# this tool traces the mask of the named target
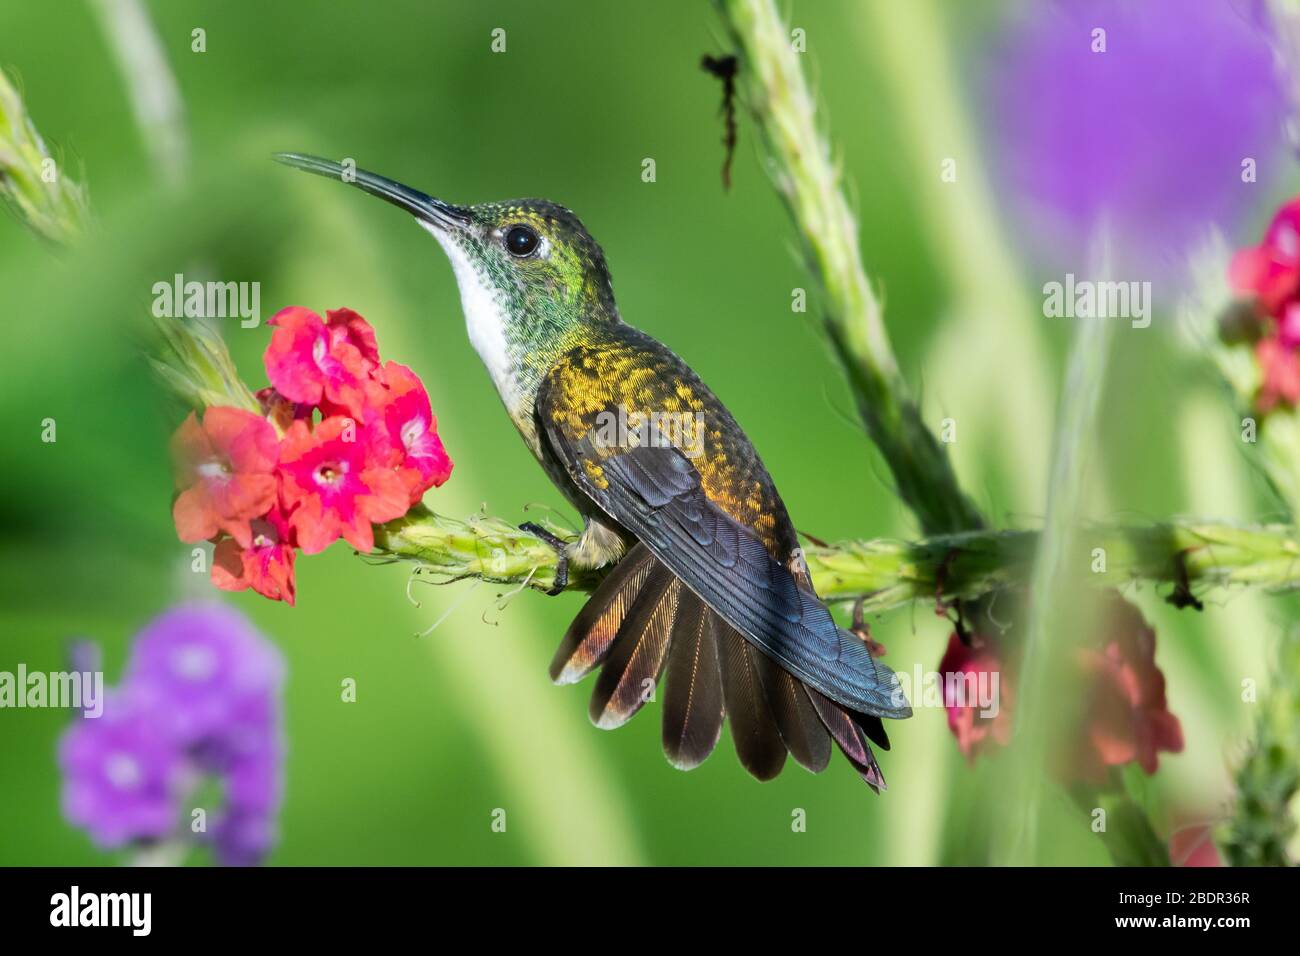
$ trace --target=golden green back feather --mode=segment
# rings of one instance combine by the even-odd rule
[[[688,417],[699,425],[697,453],[688,456],[699,475],[707,498],[733,519],[756,532],[774,559],[787,564],[798,541],[782,500],[756,451],[731,414],[685,362],[656,340],[625,325],[615,332],[570,350],[553,365],[547,376],[546,407],[536,410],[574,446],[598,433],[603,424],[601,414],[615,408],[647,416],[657,413]],[[599,485],[604,481],[601,460],[621,449],[597,441],[583,460],[588,475]]]

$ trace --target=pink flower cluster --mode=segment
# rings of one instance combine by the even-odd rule
[[[1100,629],[1075,655],[1071,676],[1084,691],[1084,708],[1068,753],[1059,770],[1062,778],[1070,782],[1104,785],[1112,767],[1136,762],[1146,774],[1156,773],[1159,752],[1181,753],[1184,743],[1180,721],[1168,710],[1164,677],[1155,662],[1155,634],[1136,607],[1113,593],[1107,597]],[[942,679],[949,726],[963,755],[972,763],[978,754],[1010,744],[1014,710],[1015,676],[1005,664],[1011,654],[999,639],[986,635],[973,635],[969,644],[954,633],[938,669]],[[988,716],[973,694],[953,694],[958,680],[973,688],[975,679],[986,673],[998,673],[1000,701]]]
[[[182,542],[216,541],[212,582],[227,591],[251,588],[268,598],[294,603],[294,552],[319,553],[340,537],[360,551],[369,552],[374,544],[372,525],[401,517],[431,488],[446,482],[453,465],[440,440],[428,396],[416,373],[394,361],[381,364],[373,328],[358,314],[346,308],[327,312],[325,319],[303,307],[288,307],[269,320],[275,329],[263,359],[271,386],[258,393],[264,415],[233,407],[209,407],[200,419],[192,412],[172,438],[178,494],[172,513]]]
[[[1300,402],[1300,197],[1284,205],[1276,214],[1259,245],[1239,250],[1232,259],[1228,278],[1235,292],[1251,298],[1263,326],[1253,348],[1262,375],[1256,402],[1259,412],[1267,412],[1278,405],[1294,406]]]

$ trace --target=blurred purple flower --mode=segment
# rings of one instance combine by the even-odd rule
[[[183,746],[217,735],[227,734],[245,710],[278,688],[282,680],[282,663],[277,651],[237,612],[219,605],[180,606],[162,614],[137,635],[124,681],[143,696],[156,696],[169,709],[168,728]]]
[[[217,822],[212,833],[212,842],[217,861],[223,866],[255,866],[261,861],[273,846],[276,838],[273,819],[265,814],[237,808],[227,810]]]
[[[1243,182],[1243,160],[1254,159],[1261,180],[1268,176],[1285,143],[1284,124],[1289,111],[1284,85],[1276,67],[1266,15],[1258,0],[1142,0],[1081,0],[1032,6],[1011,29],[992,75],[991,103],[1005,194],[1028,233],[1024,248],[1053,257],[1045,265],[1082,271],[1094,228],[1105,221],[1118,269],[1147,278],[1178,278],[1189,249],[1212,223],[1232,231],[1257,197],[1255,184]]]
[[[176,607],[152,621],[136,638],[121,687],[108,698],[102,718],[78,720],[66,733],[60,747],[60,765],[64,775],[64,812],[71,822],[88,830],[99,847],[108,848],[176,837],[189,831],[184,826],[185,801],[205,775],[221,780],[224,804],[206,836],[219,863],[245,866],[259,862],[274,844],[276,818],[282,795],[283,744],[280,709],[283,662],[277,650],[238,613],[215,604]]]
[[[96,719],[78,718],[61,740],[58,760],[64,777],[62,808],[68,821],[87,830],[95,844],[106,850],[131,842],[164,839],[177,823],[176,803],[185,780],[185,759],[156,722],[154,712],[120,691],[108,696],[102,716]]]

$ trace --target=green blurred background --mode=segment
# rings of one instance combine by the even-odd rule
[[[0,482],[0,669],[59,669],[70,635],[101,640],[113,682],[132,633],[175,599],[216,596],[172,531],[166,440],[184,413],[152,380],[139,355],[152,284],[183,271],[260,284],[263,317],[286,305],[356,308],[376,326],[383,355],[411,364],[426,382],[456,473],[427,503],[455,517],[480,509],[522,522],[527,504],[563,505],[514,433],[465,336],[453,276],[433,241],[392,208],[268,161],[277,148],[343,157],[455,202],[542,195],[573,207],[607,251],[623,316],[680,352],[728,403],[763,455],[801,529],[824,539],[914,535],[817,328],[815,292],[807,315],[791,313],[791,289],[815,287],[791,251],[794,237],[743,119],[731,193],[720,189],[720,87],[698,67],[701,53],[721,51],[720,26],[706,3],[450,2],[148,3],[183,95],[194,160],[191,187],[171,192],[154,172],[100,24],[86,3],[56,0],[0,7],[0,63],[16,75],[35,121],[71,171],[83,167],[99,229],[78,250],[54,253],[8,218],[0,220],[0,283],[5,305],[0,391],[5,464]],[[817,778],[792,765],[774,782],[759,785],[740,769],[727,737],[704,767],[685,775],[663,761],[655,705],[619,733],[597,731],[585,716],[589,687],[551,687],[545,666],[581,597],[520,594],[501,607],[496,586],[418,587],[408,602],[406,566],[370,566],[342,545],[298,563],[298,607],[225,594],[283,648],[288,661],[286,799],[273,863],[288,864],[883,864],[982,863],[1004,763],[997,757],[967,768],[937,708],[891,729],[895,749],[881,759],[891,790],[875,798],[841,759]],[[884,293],[888,329],[931,422],[958,417],[954,456],[963,484],[997,524],[1031,526],[1042,516],[1052,417],[1068,326],[1042,318],[1037,284],[1016,265],[1010,228],[980,167],[977,111],[968,98],[1008,11],[996,4],[913,4],[806,2],[793,5],[792,22],[808,32],[808,62],[860,213],[864,262]],[[1167,334],[1120,335],[1109,386],[1089,513],[1140,520],[1181,512],[1257,520],[1274,508],[1235,452],[1236,421],[1204,372]],[[1188,743],[1150,782],[1164,826],[1220,815],[1252,713],[1237,691],[1246,676],[1267,684],[1267,640],[1294,605],[1242,595],[1210,601],[1205,615],[1178,614],[1148,590],[1133,595],[1160,631],[1158,658]],[[0,864],[115,863],[60,819],[55,750],[65,711],[0,711]],[[871,622],[897,670],[936,667],[951,628],[922,605]],[[1105,864],[1109,856],[1065,802],[1047,807],[1045,846],[1053,863]],[[224,326],[248,382],[260,386],[267,330]],[[961,186],[947,193],[936,172],[940,159],[965,146]],[[57,444],[39,441],[43,418],[57,419]],[[340,703],[340,681],[357,680],[357,703]],[[507,53],[491,53],[490,32],[507,30]],[[807,833],[791,832],[793,809],[807,810]],[[206,30],[206,53],[190,52],[193,28]],[[493,809],[508,811],[507,832],[491,832]],[[657,182],[641,182],[643,158],[656,159]]]

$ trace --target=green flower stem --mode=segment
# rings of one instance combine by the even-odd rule
[[[20,96],[4,72],[0,70],[0,199],[10,206],[20,220],[34,232],[59,245],[69,244],[85,232],[90,216],[85,190],[54,163]],[[172,319],[163,317],[154,320],[161,342],[150,362],[166,384],[186,402],[199,410],[212,405],[230,405],[261,413],[257,400],[240,378],[228,350],[218,331],[200,319]],[[101,3],[97,6],[107,16],[114,11],[125,13],[132,22],[122,35],[129,40],[133,30],[153,30],[137,3]],[[152,75],[145,78],[165,86],[162,77]],[[157,50],[144,59],[157,65]],[[131,48],[142,48],[138,41]]]
[[[980,530],[932,537],[915,542],[886,539],[806,546],[805,555],[817,589],[828,601],[863,602],[864,611],[880,612],[918,600],[976,599],[1007,588],[1026,587],[1039,539],[1036,531]],[[1300,588],[1300,538],[1291,526],[1242,526],[1189,519],[1142,526],[1086,526],[1075,533],[1071,547],[1089,566],[1088,580],[1099,586],[1122,586],[1136,580],[1176,584],[1184,570],[1187,585],[1198,587],[1255,587],[1275,592]],[[481,516],[460,520],[436,514],[421,505],[396,521],[375,527],[376,553],[420,563],[423,573],[451,580],[470,577],[547,592],[556,583],[557,555],[546,542],[497,517]],[[198,410],[217,403],[258,410],[256,399],[238,377],[224,341],[200,322],[159,319],[167,357],[154,362],[167,385]],[[590,591],[600,580],[599,572],[570,568],[569,590]],[[559,537],[573,537],[563,528],[549,526]]]
[[[1272,687],[1260,702],[1253,741],[1235,773],[1236,793],[1235,805],[1220,845],[1228,862],[1235,866],[1289,866],[1295,863],[1290,849],[1298,830],[1294,807],[1300,790],[1300,634],[1293,630],[1282,637]]]
[[[919,600],[971,599],[1027,585],[1039,538],[1038,532],[981,530],[909,542],[887,539],[807,546],[805,554],[816,588],[828,601],[861,602],[866,612],[881,612]],[[1146,526],[1088,526],[1076,531],[1075,545],[1088,561],[1100,548],[1106,568],[1086,573],[1089,583],[1116,588],[1137,581],[1177,584],[1181,568],[1192,587],[1256,587],[1278,592],[1300,588],[1300,538],[1294,528],[1283,526],[1244,527],[1191,520]],[[464,521],[437,514],[420,506],[399,520],[375,527],[376,553],[416,562],[428,573],[449,580],[472,578],[547,591],[554,585],[558,556],[547,543],[499,518],[479,515]],[[600,572],[572,568],[566,590],[589,591],[600,581]],[[573,535],[552,527],[561,538]]]
[[[219,332],[204,319],[155,317],[153,321],[159,337],[159,344],[149,362],[162,381],[183,401],[199,411],[213,405],[232,406],[262,414],[261,406],[252,392],[240,377],[227,347]]]
[[[815,105],[788,31],[771,0],[715,0],[741,61],[740,84],[772,162],[774,182],[798,229],[809,268],[822,287],[826,309],[826,332],[849,380],[861,418],[892,472],[898,493],[928,535],[983,527],[983,518],[958,485],[945,450],[925,424],[899,370],[882,317],[882,308],[868,281],[860,255],[856,223],[840,185],[840,177],[826,140],[817,132]]]
[[[56,243],[68,242],[84,232],[90,217],[84,188],[65,173],[51,155],[28,114],[22,98],[5,73],[0,69],[0,199],[14,212],[18,219],[40,236]]]
[[[416,561],[420,572],[449,582],[469,578],[478,578],[492,583],[531,587],[544,593],[554,588],[559,556],[547,542],[499,518],[477,515],[461,520],[437,514],[420,504],[402,517],[386,524],[374,526],[375,549],[377,554]],[[566,590],[591,591],[599,581],[599,574],[574,568],[569,576]],[[536,522],[546,527],[559,537],[573,537],[566,531],[542,519]]]

